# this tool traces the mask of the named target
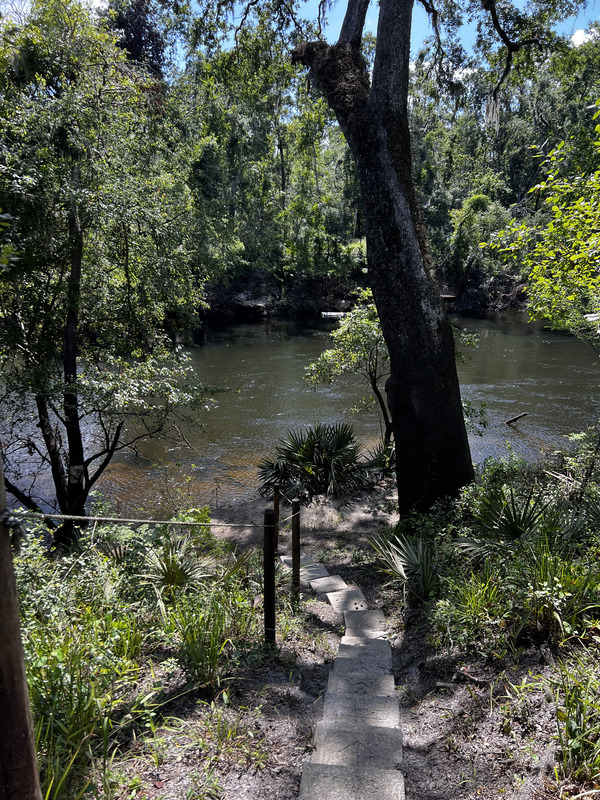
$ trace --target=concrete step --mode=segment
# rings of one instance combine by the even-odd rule
[[[328,686],[324,696],[322,720],[317,724],[315,732],[315,750],[309,763],[303,765],[299,800],[404,800],[404,779],[400,770],[402,765],[402,738],[398,703],[393,677],[390,673],[392,662],[391,644],[386,638],[387,622],[382,611],[369,609],[366,599],[359,589],[350,589],[339,575],[330,576],[325,569],[325,575],[311,574],[310,585],[314,592],[326,594],[333,608],[344,615],[346,630],[328,680]],[[305,580],[308,571],[321,567],[304,556],[301,566],[301,579]],[[282,559],[291,565],[291,557]]]
[[[341,765],[340,766],[399,770],[402,763],[402,734],[398,728],[387,728],[367,725],[357,726],[346,726],[338,722],[321,721],[317,724],[315,734],[315,751],[311,759],[312,763]]]
[[[350,610],[363,611],[368,609],[368,604],[361,590],[350,588],[327,593],[327,598],[334,609],[339,612],[343,612]]]
[[[393,676],[389,674],[373,674],[373,671],[366,670],[360,671],[353,670],[347,674],[340,674],[335,672],[331,672],[328,679],[327,690],[335,694],[375,695],[379,696],[396,697],[395,683]]]
[[[354,672],[370,672],[374,679],[390,672],[392,664],[391,646],[387,640],[372,640],[369,645],[340,645],[338,654],[334,661],[333,672],[340,675],[348,675]]]
[[[370,642],[376,640],[386,640],[388,635],[384,632],[365,630],[358,633],[348,634],[347,632],[342,638],[340,643],[344,645],[366,645]]]
[[[396,770],[385,770],[368,767],[349,767],[337,765],[326,765],[314,763],[306,763],[303,768],[299,800],[404,800],[404,780],[401,772]]]
[[[376,609],[359,611],[355,610],[346,610],[344,613],[344,618],[347,634],[350,630],[358,632],[361,629],[365,629],[383,631],[387,630],[387,623],[383,611]]]
[[[300,580],[303,585],[309,586],[311,581],[320,578],[329,577],[329,573],[327,569],[320,564],[315,563],[309,556],[301,556],[300,561]],[[281,555],[280,558],[284,565],[290,568],[292,567],[292,555]]]
[[[353,725],[366,725],[378,727],[395,728],[399,727],[400,722],[398,701],[396,697],[363,694],[333,693],[328,690],[324,695],[323,720],[330,722],[336,722],[344,726]]]
[[[310,581],[310,586],[312,590],[318,594],[327,593],[347,589],[348,587],[345,581],[338,575],[329,575],[331,576],[314,579]]]

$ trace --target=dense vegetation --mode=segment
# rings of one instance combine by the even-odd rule
[[[294,649],[315,643],[308,606],[293,611],[286,582],[279,582],[277,640],[285,651],[278,656],[263,648],[260,553],[249,550],[242,557],[211,534],[208,509],[191,510],[175,518],[187,524],[152,528],[99,527],[82,539],[80,551],[49,561],[40,542],[30,539],[15,560],[31,698],[44,794],[47,798],[134,797],[144,788],[139,779],[141,767],[155,764],[156,776],[177,747],[201,747],[204,756],[189,773],[181,796],[195,800],[225,796],[219,781],[233,762],[260,769],[270,760],[257,720],[261,709],[248,709],[238,700],[246,679],[281,660],[283,670],[302,670]],[[492,673],[499,690],[507,687],[503,675],[536,652],[546,666],[542,675],[530,670],[527,681],[502,696],[502,724],[507,732],[526,724],[535,730],[535,709],[540,697],[555,704],[556,767],[551,774],[555,793],[596,787],[600,770],[598,738],[600,691],[595,661],[600,610],[600,585],[596,568],[598,555],[599,475],[598,453],[593,438],[581,437],[575,454],[556,460],[549,471],[514,459],[487,464],[480,481],[454,502],[441,503],[427,515],[412,515],[372,540],[373,549],[356,548],[352,535],[336,544],[338,554],[347,549],[363,581],[369,574],[386,609],[399,627],[420,620],[423,643],[435,648],[437,655]]]
[[[74,0],[38,0],[24,15],[0,16],[0,329],[2,454],[8,491],[24,507],[85,516],[92,492],[114,454],[149,436],[172,435],[210,401],[181,348],[210,312],[265,299],[273,313],[350,305],[351,290],[367,285],[365,231],[375,212],[360,190],[358,170],[329,105],[287,55],[319,72],[323,65],[298,44],[318,35],[313,28],[252,3],[237,30],[208,6],[197,16],[183,3],[115,0],[100,14]],[[117,766],[139,754],[160,763],[166,744],[161,730],[185,723],[168,717],[175,692],[200,701],[203,714],[195,733],[206,757],[186,789],[189,800],[223,794],[213,767],[234,749],[258,769],[266,759],[263,743],[228,710],[231,689],[250,668],[278,657],[262,650],[256,598],[261,580],[255,553],[237,557],[210,534],[208,510],[186,512],[185,525],[152,529],[100,528],[80,534],[70,521],[52,531],[53,543],[71,551],[49,560],[42,537],[31,540],[16,559],[25,652],[44,798],[137,797],[136,775]],[[405,105],[415,157],[402,178],[422,208],[425,232],[415,229],[421,256],[427,251],[440,284],[460,308],[521,303],[527,281],[533,310],[598,347],[600,296],[596,271],[599,150],[592,118],[600,95],[598,28],[579,47],[552,37],[537,41],[539,58],[521,56],[498,84],[489,74],[503,65],[482,27],[475,62],[446,41],[446,71],[437,69],[443,41],[428,42],[414,60]],[[439,650],[501,667],[534,647],[559,656],[548,686],[535,676],[531,684],[555,697],[558,752],[554,791],[571,782],[579,796],[599,791],[600,685],[594,668],[600,612],[597,439],[582,437],[579,452],[544,470],[515,463],[488,465],[480,481],[426,514],[404,515],[397,528],[374,540],[372,560],[394,579],[391,606],[399,617],[418,605],[430,640]],[[263,490],[279,482],[288,494],[349,494],[363,488],[382,458],[365,460],[349,428],[320,426],[280,444],[275,460],[262,463]],[[384,342],[368,291],[334,337],[336,348],[309,369],[308,379],[328,382],[345,373],[362,373],[379,403],[386,446],[394,424],[411,424],[407,414],[389,412],[379,382],[398,371],[397,355]],[[302,631],[308,616],[292,614],[282,593],[279,638]],[[420,449],[395,436],[408,471]],[[38,487],[44,469],[52,477],[52,493]],[[364,58],[373,59],[375,42],[364,40]],[[505,711],[509,722],[526,688]],[[417,363],[427,354],[413,347],[409,356]],[[518,14],[512,21],[516,33],[526,24]],[[354,67],[367,74],[359,53]]]
[[[134,446],[139,437],[176,434],[179,409],[205,405],[205,393],[174,344],[193,334],[207,311],[266,302],[268,310],[290,312],[338,303],[348,308],[351,289],[366,282],[364,209],[356,169],[340,130],[323,98],[288,59],[299,34],[291,22],[274,27],[258,5],[235,35],[230,23],[209,11],[197,18],[183,5],[115,2],[99,15],[74,2],[33,3],[28,14],[3,16],[0,61],[1,142],[0,196],[3,267],[0,279],[3,447],[8,491],[32,510],[48,502],[66,513],[84,514],[88,497],[115,452]],[[508,77],[498,96],[496,126],[485,124],[485,113],[491,85],[486,68],[495,58],[484,44],[478,64],[464,56],[460,73],[436,75],[435,42],[425,43],[411,73],[409,112],[414,152],[413,177],[427,229],[430,254],[441,283],[463,308],[520,302],[531,261],[504,261],[495,250],[478,246],[514,218],[544,225],[552,211],[527,192],[553,170],[552,149],[568,139],[568,157],[559,163],[563,181],[594,172],[597,157],[589,109],[598,96],[597,35],[577,46],[555,39],[535,72],[526,61]],[[42,467],[52,474],[54,498],[37,481]],[[55,536],[67,543],[73,533],[67,524]],[[372,42],[365,40],[366,58],[373,58]],[[389,439],[393,419],[383,422]]]

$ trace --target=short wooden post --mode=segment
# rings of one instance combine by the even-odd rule
[[[271,509],[266,509],[264,516],[264,613],[265,643],[270,646],[276,643],[275,583],[275,512]]]
[[[275,553],[277,554],[279,547],[279,530],[280,508],[280,497],[281,497],[279,485],[274,485],[274,494],[273,499],[275,519]]]
[[[0,643],[0,707],[3,711],[0,715],[0,800],[41,800],[41,794],[26,676],[15,580],[12,559],[9,529],[0,521]],[[5,512],[6,502],[2,465],[0,459],[0,513]]]
[[[297,497],[292,500],[292,521],[291,525],[292,529],[292,597],[293,603],[297,605],[299,601],[300,589],[300,501]]]

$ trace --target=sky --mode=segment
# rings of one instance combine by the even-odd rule
[[[586,29],[590,22],[600,19],[600,0],[590,0],[586,10],[581,12],[574,18],[567,19],[557,27],[557,31],[571,36],[575,44],[580,44],[584,39]],[[424,39],[432,33],[428,15],[417,0],[414,7],[412,36],[413,42],[413,51],[415,55]],[[337,0],[328,13],[328,25],[326,31],[328,40],[335,41],[340,30],[346,6],[345,0]],[[6,12],[11,8],[20,10],[22,14],[28,5],[28,0],[0,0],[0,12]],[[375,33],[377,22],[377,4],[372,2],[367,13],[366,30]],[[308,0],[304,3],[302,16],[306,18],[316,18],[319,0]],[[460,35],[464,45],[468,48],[475,42],[475,30],[465,25]],[[107,0],[88,0],[93,5],[99,7],[107,5]]]
[[[575,17],[567,19],[556,28],[559,33],[575,36],[574,43],[580,44],[590,22],[600,19],[600,0],[590,0],[587,9]],[[413,43],[413,51],[416,53],[424,39],[432,34],[432,30],[428,16],[421,4],[417,1],[414,6],[412,35]],[[335,41],[340,30],[346,5],[345,0],[338,0],[328,14],[328,26],[326,32],[328,40]],[[377,5],[373,2],[369,8],[366,23],[366,30],[375,33],[377,22]],[[464,45],[468,48],[475,42],[475,30],[465,25],[460,35]],[[307,0],[303,16],[310,17],[316,17],[318,5],[318,0]]]

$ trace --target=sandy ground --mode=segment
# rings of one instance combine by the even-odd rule
[[[361,494],[350,502],[334,499],[316,499],[309,507],[301,506],[301,547],[303,552],[313,555],[318,551],[324,559],[326,552],[337,548],[341,542],[354,544],[358,547],[368,546],[368,540],[398,520],[396,506],[397,490],[392,481],[380,484],[376,491]],[[234,502],[211,509],[212,519],[215,534],[243,548],[250,546],[262,546],[264,535],[264,511],[274,505],[264,498]],[[290,546],[291,505],[283,499],[280,506],[280,536],[283,550]]]

